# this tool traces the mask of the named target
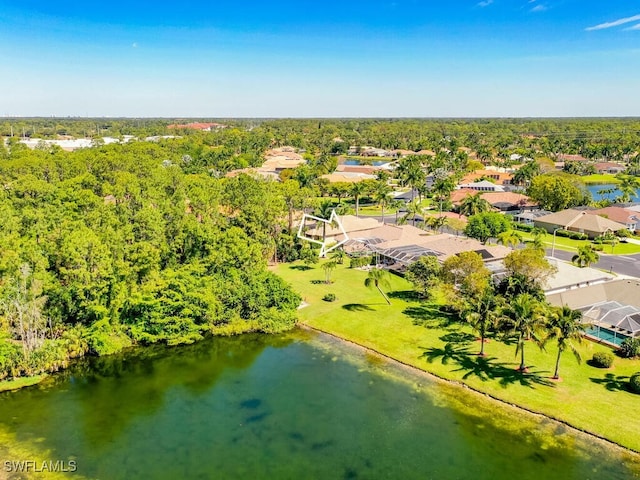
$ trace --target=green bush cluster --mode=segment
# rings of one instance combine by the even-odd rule
[[[514,223],[513,225],[514,229],[526,232],[532,232],[535,227],[532,225],[525,224],[519,223]]]
[[[622,342],[618,351],[619,355],[624,358],[632,358],[640,356],[640,338],[627,338]]]
[[[332,302],[336,300],[336,295],[333,293],[329,293],[325,295],[324,295],[322,299],[323,300],[327,302]]]
[[[629,384],[631,391],[634,393],[640,394],[640,372],[637,372],[630,377]]]
[[[586,240],[589,238],[588,235],[583,233],[570,231],[562,229],[560,229],[556,231],[556,235],[560,237],[571,238],[569,239],[580,240]]]
[[[614,360],[614,356],[608,352],[597,352],[593,354],[592,361],[593,366],[600,368],[608,368],[612,366]]]
[[[371,265],[373,261],[373,257],[371,256],[362,256],[358,257],[352,257],[350,260],[350,268],[357,268],[369,265]]]

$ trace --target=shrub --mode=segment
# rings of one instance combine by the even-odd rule
[[[350,268],[356,268],[361,267],[372,264],[373,257],[371,256],[363,256],[361,257],[355,257],[350,259]]]
[[[631,391],[634,393],[640,394],[640,372],[637,372],[630,377],[629,384]]]
[[[598,251],[603,251],[604,249],[603,245],[599,244],[593,244],[592,246],[593,250]]]
[[[332,302],[336,300],[336,295],[333,293],[329,293],[323,296],[322,300],[329,302]]]
[[[513,223],[514,229],[526,232],[531,232],[535,227],[532,225],[525,224],[519,223]]]
[[[631,358],[635,357],[640,356],[640,338],[627,338],[621,343],[619,351],[619,355],[624,358]]]
[[[578,232],[569,231],[562,229],[556,231],[556,235],[560,237],[564,237],[577,240],[584,240],[588,239],[588,235]]]
[[[608,368],[612,366],[614,358],[612,354],[608,352],[596,352],[593,356],[592,361],[592,365],[601,368]]]

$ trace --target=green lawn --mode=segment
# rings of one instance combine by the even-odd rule
[[[635,254],[640,253],[640,245],[632,243],[623,243],[619,242],[612,250],[611,245],[606,244],[602,244],[603,250],[598,253],[621,255]],[[588,240],[576,240],[558,236],[556,234],[555,243],[555,249],[564,250],[572,252],[576,252],[578,248],[587,244],[591,244],[592,242]],[[553,236],[549,234],[543,237],[543,241],[548,248],[551,248],[553,244]],[[534,236],[527,232],[519,231],[525,241],[532,241]]]
[[[582,181],[586,184],[617,184],[621,181],[612,174],[591,174],[593,175],[588,175],[580,177]]]
[[[447,322],[446,316],[439,312],[437,305],[416,301],[409,293],[410,285],[401,278],[390,276],[391,286],[387,290],[393,303],[390,307],[376,290],[363,287],[366,272],[340,267],[333,273],[333,283],[329,285],[317,282],[324,280],[324,272],[319,265],[309,270],[300,270],[298,265],[280,264],[275,271],[293,286],[309,305],[299,311],[299,318],[305,324],[336,335],[446,379],[457,381],[502,400],[558,419],[579,428],[602,436],[634,450],[640,451],[640,417],[637,413],[640,397],[626,391],[626,381],[630,375],[640,370],[640,361],[616,358],[614,365],[610,370],[595,369],[583,361],[580,366],[569,352],[563,357],[560,372],[562,382],[550,381],[557,351],[554,345],[549,345],[546,352],[541,352],[535,344],[526,345],[526,355],[530,374],[521,374],[516,371],[515,347],[493,339],[484,347],[488,357],[482,359],[474,355],[479,347],[468,328],[456,322]],[[604,346],[587,341],[581,346],[582,360],[589,360],[594,352],[610,350]],[[331,303],[320,300],[328,292],[336,293],[337,300]]]

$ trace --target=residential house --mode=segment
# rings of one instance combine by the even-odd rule
[[[640,212],[635,211],[617,206],[608,207],[590,211],[590,213],[602,216],[614,221],[625,225],[630,232],[640,231]]]
[[[587,234],[591,239],[602,235],[609,231],[616,232],[626,228],[625,224],[613,221],[593,213],[592,211],[568,209],[534,219],[534,226],[543,228],[550,233],[559,228],[567,230]]]
[[[625,166],[618,163],[610,162],[600,162],[595,164],[595,168],[598,173],[603,174],[616,174],[624,172],[627,168]]]

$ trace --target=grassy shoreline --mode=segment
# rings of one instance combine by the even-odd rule
[[[48,375],[44,374],[34,376],[26,377],[19,377],[15,379],[8,380],[4,380],[0,381],[0,392],[12,391],[20,389],[26,387],[35,385],[43,381]]]
[[[522,375],[516,371],[515,346],[492,340],[485,348],[488,358],[476,357],[478,346],[467,327],[456,322],[447,323],[434,304],[415,301],[409,294],[409,283],[392,275],[390,291],[392,305],[388,306],[377,292],[362,286],[367,273],[342,267],[334,272],[332,285],[317,283],[324,275],[321,268],[306,270],[291,269],[291,265],[280,265],[276,271],[298,291],[309,305],[298,312],[301,323],[376,352],[404,364],[448,381],[462,385],[503,402],[558,421],[636,452],[640,452],[640,418],[624,414],[637,408],[638,396],[626,391],[625,383],[630,375],[640,370],[640,361],[617,359],[611,370],[601,370],[586,364],[594,352],[610,350],[605,346],[586,341],[580,348],[584,362],[580,364],[567,354],[563,357],[560,371],[561,383],[550,380],[557,350],[551,344],[544,353],[532,345],[527,345],[526,354],[531,373]],[[321,301],[322,296],[329,292],[335,293],[339,299],[332,303]]]

